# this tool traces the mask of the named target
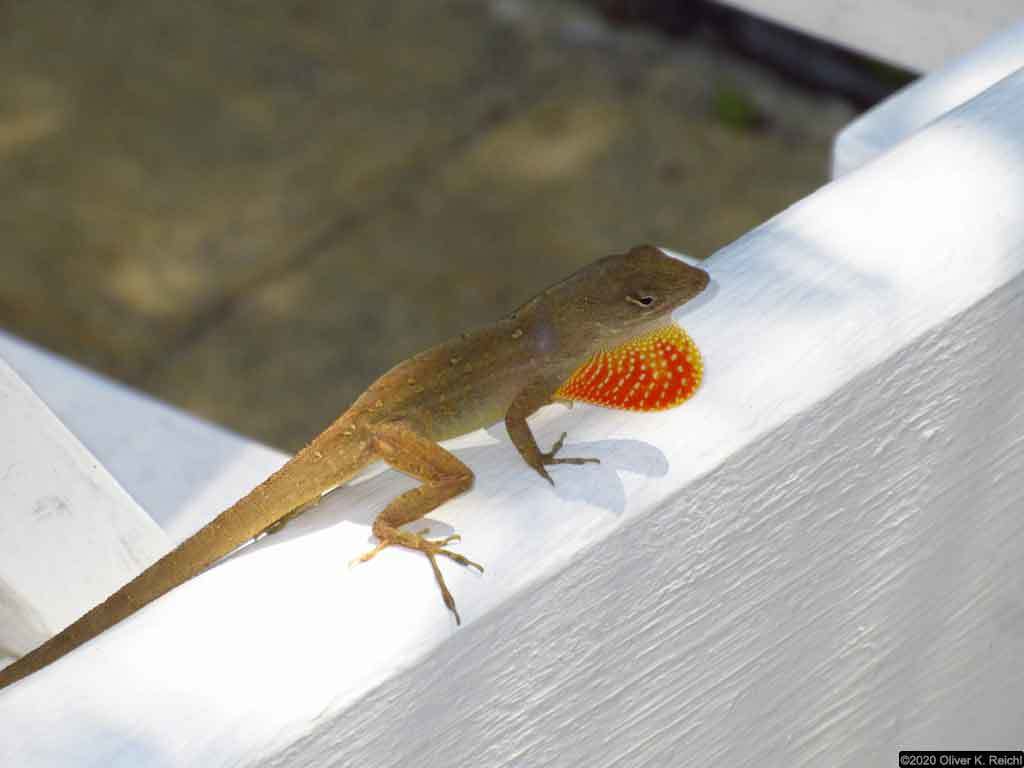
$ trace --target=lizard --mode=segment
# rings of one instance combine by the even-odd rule
[[[707,273],[652,246],[638,246],[628,251],[601,258],[547,289],[493,325],[464,334],[401,362],[374,382],[344,413],[266,480],[93,609],[0,672],[0,690],[61,657],[203,571],[240,546],[277,528],[378,460],[422,483],[392,500],[376,517],[371,528],[378,545],[352,562],[365,562],[390,545],[421,552],[427,557],[444,602],[458,624],[462,622],[437,562],[438,556],[483,572],[483,566],[448,548],[460,535],[435,540],[403,528],[470,488],[475,478],[470,468],[439,443],[503,420],[513,445],[527,465],[553,486],[549,465],[593,463],[596,459],[559,457],[565,434],[547,451],[541,451],[526,419],[548,403],[579,401],[635,410],[660,410],[687,400],[700,384],[703,369],[699,351],[684,331],[671,321],[671,311],[697,296],[710,281]]]

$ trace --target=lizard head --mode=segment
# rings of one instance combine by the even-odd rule
[[[567,320],[571,318],[575,327],[584,329],[590,340],[601,346],[620,343],[666,323],[674,310],[700,294],[710,282],[708,273],[649,245],[635,247],[625,253],[609,255],[578,272],[566,281]]]

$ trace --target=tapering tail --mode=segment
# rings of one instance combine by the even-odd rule
[[[53,662],[201,572],[238,547],[254,538],[290,513],[316,502],[323,493],[345,482],[371,460],[366,450],[344,450],[331,456],[328,443],[334,436],[329,429],[266,480],[196,533],[89,612],[35,649],[0,671],[0,690]]]

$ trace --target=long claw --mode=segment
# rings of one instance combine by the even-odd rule
[[[481,575],[484,571],[484,567],[460,554],[446,549],[439,549],[436,554],[443,554],[458,564],[468,567],[476,568]]]
[[[579,465],[591,463],[599,464],[600,460],[596,458],[555,458],[557,459],[552,459],[547,463],[552,464],[566,464]]]
[[[541,477],[547,481],[553,488],[555,484],[549,473],[547,471],[542,463],[540,466],[536,468]]]
[[[434,541],[433,543],[441,547],[448,545],[448,544],[461,541],[461,535],[457,534],[453,534],[443,539]],[[417,532],[416,535],[423,539],[430,533],[430,527],[424,528]]]
[[[366,562],[374,557],[385,548],[390,545],[390,542],[381,542],[376,547],[360,556],[357,557],[350,560],[348,564],[350,568],[358,564]]]
[[[563,432],[558,440],[554,443],[552,447],[548,453],[548,457],[553,458],[558,452],[562,447],[565,439],[567,435],[567,432]]]
[[[442,598],[445,605],[454,615],[457,625],[461,625],[461,619],[455,604],[454,600],[447,587],[439,567],[433,554],[428,552],[427,555],[436,580],[442,592]]]

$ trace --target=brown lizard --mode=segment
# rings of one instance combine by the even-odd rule
[[[526,418],[551,401],[584,401],[633,410],[658,410],[679,404],[697,390],[702,370],[699,354],[687,335],[671,322],[670,311],[698,295],[708,283],[707,273],[647,245],[606,257],[554,285],[496,324],[441,344],[399,364],[376,381],[349,409],[269,478],[94,609],[31,652],[0,671],[0,689],[44,667],[202,571],[244,543],[278,527],[378,459],[423,483],[393,499],[375,519],[372,530],[380,543],[357,561],[367,561],[383,548],[398,545],[426,554],[446,606],[461,621],[436,561],[439,554],[467,567],[483,568],[447,547],[460,536],[435,540],[401,529],[472,486],[474,477],[470,468],[438,443],[504,420],[509,436],[525,462],[552,485],[547,465],[581,464],[595,459],[556,457],[565,435],[547,452],[540,451]]]

